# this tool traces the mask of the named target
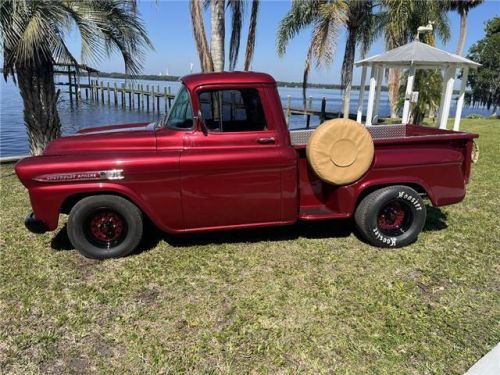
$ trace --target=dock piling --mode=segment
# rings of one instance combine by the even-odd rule
[[[290,125],[291,113],[291,95],[288,95],[287,98],[287,108],[286,119],[287,125]]]
[[[164,112],[167,113],[167,101],[168,103],[167,89],[168,88],[164,87]]]
[[[134,109],[135,105],[135,90],[134,83],[131,83],[130,87],[131,89],[131,94],[130,92],[131,98],[131,109]]]
[[[321,105],[320,122],[321,123],[323,123],[325,121],[326,117],[326,97],[323,97],[322,100]]]
[[[157,112],[160,113],[160,98],[161,94],[159,89],[159,85],[158,87],[157,96],[156,95],[157,105]]]
[[[122,108],[125,108],[125,83],[122,83],[121,86],[121,100]]]
[[[312,96],[309,96],[308,101],[308,108],[306,109],[307,117],[306,124],[306,128],[309,129],[310,127],[310,123],[311,115],[307,110],[307,109],[311,110],[312,108]]]
[[[139,85],[141,86],[140,91],[141,105],[141,109],[144,110],[144,93],[143,84]]]
[[[128,107],[131,108],[132,108],[132,90],[130,88],[130,83],[128,86]]]
[[[151,96],[152,100],[152,110],[154,114],[155,111],[155,88],[153,84],[152,86]]]

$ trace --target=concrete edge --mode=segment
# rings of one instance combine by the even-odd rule
[[[4,164],[13,163],[30,156],[28,155],[18,155],[16,156],[0,157],[0,164]]]
[[[499,343],[471,367],[464,375],[496,375],[500,374],[500,343]]]

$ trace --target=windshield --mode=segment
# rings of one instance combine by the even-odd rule
[[[175,97],[174,101],[170,110],[166,116],[164,123],[168,128],[177,129],[190,129],[193,127],[192,108],[190,100],[189,93],[183,84]]]

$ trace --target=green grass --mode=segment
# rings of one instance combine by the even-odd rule
[[[300,224],[294,227],[202,235],[176,239],[168,236],[158,241],[152,236],[141,253],[127,258],[101,262],[85,259],[69,247],[62,229],[66,218],[62,219],[58,231],[37,236],[24,229],[23,220],[30,209],[27,193],[12,173],[12,166],[2,166],[0,261],[0,373],[232,373],[444,374],[461,374],[496,344],[500,337],[499,251],[500,247],[500,120],[463,120],[463,129],[480,133],[481,158],[474,167],[466,198],[463,203],[438,209],[430,208],[427,224],[417,243],[399,250],[377,249],[364,244],[353,234],[351,222]]]

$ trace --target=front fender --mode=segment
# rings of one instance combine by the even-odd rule
[[[129,200],[140,208],[144,214],[148,216],[151,221],[161,229],[165,231],[175,231],[177,226],[175,224],[176,220],[180,220],[180,209],[177,217],[173,218],[173,226],[165,222],[165,218],[161,216],[161,212],[158,208],[154,209],[147,197],[139,194],[132,189],[124,185],[117,183],[90,183],[66,185],[48,185],[31,188],[29,192],[32,207],[35,218],[46,224],[48,230],[52,231],[57,228],[59,216],[64,203],[69,199],[75,196],[87,196],[99,194],[112,194],[119,195]],[[171,207],[170,213],[175,215],[175,207]]]

